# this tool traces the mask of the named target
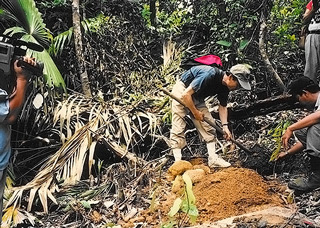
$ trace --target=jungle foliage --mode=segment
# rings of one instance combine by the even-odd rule
[[[85,42],[84,46],[90,74],[93,90],[101,90],[107,98],[120,94],[143,93],[141,86],[138,91],[130,85],[132,81],[128,75],[133,75],[133,80],[139,79],[147,81],[158,80],[162,82],[162,78],[155,76],[161,66],[162,43],[166,40],[174,40],[178,48],[182,47],[184,51],[182,57],[187,58],[208,53],[217,54],[222,58],[225,70],[238,62],[245,62],[253,66],[261,66],[254,70],[253,74],[258,82],[267,85],[258,89],[266,90],[268,96],[277,92],[273,82],[261,63],[257,42],[259,34],[259,26],[261,14],[267,14],[268,24],[268,39],[267,48],[270,54],[272,64],[277,70],[285,84],[293,77],[302,72],[303,54],[297,47],[297,37],[299,32],[301,15],[304,10],[305,1],[251,1],[247,0],[231,1],[212,1],[206,0],[198,2],[186,1],[156,1],[156,24],[151,26],[150,17],[150,1],[127,2],[118,0],[116,1],[100,1],[98,5],[89,1],[82,4],[83,21],[88,21],[92,30],[84,36]],[[70,2],[66,1],[39,1],[37,5],[44,14],[45,23],[55,35],[64,35],[72,26],[70,12]],[[75,60],[70,51],[71,46],[65,45],[60,59],[66,59],[63,70],[69,75],[65,79],[70,88],[75,89],[79,88],[79,82],[75,74],[74,64]],[[53,20],[57,18],[62,20]]]
[[[23,202],[23,193],[28,190],[28,211],[32,208],[34,202],[37,208],[42,205],[44,211],[49,212],[48,199],[55,203],[61,203],[67,211],[71,205],[55,194],[62,185],[78,183],[81,178],[90,176],[94,169],[102,170],[94,155],[96,151],[109,154],[104,163],[109,163],[108,172],[112,173],[110,164],[116,156],[109,151],[123,151],[120,157],[135,161],[141,168],[149,160],[165,155],[168,151],[167,138],[170,125],[170,112],[169,99],[158,92],[158,86],[166,86],[170,88],[176,78],[182,71],[179,67],[181,60],[206,54],[215,54],[221,57],[224,70],[238,63],[246,63],[252,66],[253,90],[240,97],[231,94],[231,101],[246,102],[278,94],[279,90],[271,76],[266,69],[261,58],[258,45],[260,20],[263,14],[267,19],[267,35],[265,44],[272,64],[285,84],[303,73],[303,52],[297,48],[297,37],[301,24],[301,18],[306,2],[301,0],[264,1],[244,0],[205,0],[201,1],[185,0],[138,1],[120,0],[80,1],[81,5],[83,53],[93,95],[91,100],[83,98],[80,79],[78,75],[74,45],[71,0],[36,0],[34,4],[24,9],[31,18],[31,12],[40,12],[42,16],[40,27],[45,30],[50,42],[45,45],[47,57],[53,60],[59,71],[54,75],[62,75],[69,95],[59,100],[46,95],[51,88],[41,88],[33,91],[28,99],[21,118],[15,127],[16,131],[13,135],[14,146],[18,151],[14,170],[19,177],[14,181],[21,186],[14,189],[8,204],[18,208]],[[20,35],[13,21],[1,20],[2,30]],[[41,110],[34,108],[31,104],[37,92],[44,94],[44,105]],[[105,182],[105,189],[111,185],[113,172]],[[118,182],[114,191],[121,189],[126,183]],[[126,172],[137,171],[128,164]],[[18,213],[13,208],[9,209],[10,214]],[[99,188],[92,192],[104,191]],[[107,145],[107,153],[102,144]]]

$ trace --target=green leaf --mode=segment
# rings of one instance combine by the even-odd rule
[[[183,176],[182,176],[184,181],[186,185],[186,192],[189,205],[190,204],[195,204],[196,200],[192,190],[192,183],[191,179],[187,174],[183,174]]]
[[[91,209],[91,204],[87,201],[80,201],[84,208],[89,209]]]
[[[220,40],[216,42],[218,44],[226,47],[230,47],[232,44],[233,43],[224,40]]]
[[[290,121],[286,121],[283,126],[282,132],[282,136],[283,135],[291,123]]]
[[[56,36],[53,40],[53,42],[50,47],[50,54],[52,54],[56,55],[61,54],[62,50],[64,49],[65,45],[69,45],[72,37],[73,35],[73,27],[70,28],[70,29],[64,32],[63,32]]]
[[[196,206],[197,205],[189,205],[189,208],[188,215],[193,216],[198,216],[199,215],[198,210]]]
[[[66,1],[64,0],[54,0],[53,3],[53,4],[59,6],[57,5],[62,5],[66,3]]]
[[[240,41],[239,50],[241,51],[249,44],[249,40],[248,40],[244,39],[246,40],[242,40]]]
[[[172,228],[177,224],[173,221],[171,221],[162,225],[161,226],[160,228]]]
[[[180,209],[180,208],[182,201],[180,198],[177,198],[174,202],[174,203],[170,210],[168,214],[168,216],[173,217]]]
[[[24,41],[35,43],[45,47],[48,47],[53,39],[52,36],[46,27],[44,23],[40,13],[36,7],[34,0],[13,0],[9,1],[3,1],[3,10],[5,11],[5,15],[10,19],[14,20],[19,26],[9,28],[5,30],[4,34],[11,36],[15,36]],[[36,60],[44,63],[44,75],[47,83],[50,87],[54,87],[52,86],[63,88],[66,93],[66,87],[64,81],[60,72],[51,57],[47,51],[38,52],[28,49],[27,52],[27,56],[31,56],[36,58]]]
[[[195,222],[199,214],[196,205],[192,204],[189,204],[185,199],[182,203],[181,207],[181,211],[185,213],[189,216],[192,223],[196,223]]]
[[[270,157],[269,162],[273,161],[278,157],[281,147],[281,143],[278,143],[278,145],[276,149],[275,149]]]
[[[196,206],[197,205],[191,204],[190,204],[185,200],[183,200],[180,209],[181,207],[182,212],[189,214],[187,215],[198,216],[198,210]]]
[[[183,200],[180,207],[181,211],[185,213],[188,213],[189,208],[189,204],[187,200]]]
[[[190,220],[192,224],[195,224],[196,222],[197,216],[191,216],[190,214]]]

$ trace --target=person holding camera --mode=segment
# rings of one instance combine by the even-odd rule
[[[3,88],[0,88],[0,225],[2,220],[3,199],[3,195],[5,187],[6,177],[6,172],[10,157],[11,153],[11,126],[16,120],[22,107],[25,100],[25,96],[28,84],[29,78],[29,73],[23,67],[18,65],[18,61],[23,61],[27,63],[32,66],[37,66],[34,58],[27,57],[23,57],[23,60],[16,60],[13,64],[13,73],[16,79],[15,84],[16,84],[11,94]]]

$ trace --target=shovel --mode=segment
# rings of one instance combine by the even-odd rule
[[[158,88],[173,99],[180,103],[182,105],[186,108],[188,108],[187,107],[181,99],[170,93],[170,92],[163,88]],[[223,135],[225,135],[224,131],[218,126],[213,122],[211,120],[204,117],[204,121],[214,128],[220,133]],[[232,138],[229,140],[238,146],[238,147],[246,152],[251,154],[252,152],[251,150],[247,148],[239,142]]]

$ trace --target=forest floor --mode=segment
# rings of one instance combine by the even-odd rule
[[[254,123],[248,122],[241,125],[250,125],[254,131],[247,131],[237,139],[253,152],[250,154],[234,150],[233,144],[226,147],[227,151],[219,152],[225,159],[232,163],[232,167],[210,169],[207,165],[207,157],[203,154],[205,149],[195,143],[195,147],[187,149],[194,152],[185,156],[186,162],[173,163],[171,158],[168,166],[163,169],[164,174],[156,179],[156,184],[149,188],[144,188],[145,196],[149,196],[150,201],[131,218],[124,216],[124,220],[119,220],[120,227],[196,227],[200,228],[211,227],[320,227],[320,189],[301,195],[296,195],[287,186],[288,179],[307,174],[307,163],[306,156],[302,154],[287,158],[283,161],[269,162],[270,157],[273,152],[271,147],[267,148],[263,145],[270,145],[272,140],[259,144],[262,133],[267,126],[274,126],[273,120],[277,121],[286,117],[287,113],[280,113],[274,115],[255,118]],[[190,222],[188,214],[179,210],[174,217],[169,217],[168,213],[173,206],[177,198],[185,199],[184,183],[181,176],[187,172],[193,183],[193,193],[196,200],[195,204],[199,214],[194,224]],[[293,115],[298,118],[306,114],[299,111]]]
[[[277,114],[270,117],[261,117],[253,121],[259,124],[244,123],[257,130],[247,131],[236,139],[246,145],[252,151],[251,155],[232,147],[229,143],[226,151],[220,150],[218,153],[233,165],[228,168],[218,168],[210,169],[207,165],[206,149],[196,141],[192,141],[193,146],[186,148],[183,152],[183,157],[186,161],[173,162],[173,156],[166,155],[150,161],[140,169],[123,161],[110,165],[103,174],[99,182],[94,188],[97,189],[111,180],[112,185],[108,187],[108,191],[101,192],[90,199],[91,205],[88,210],[79,204],[73,204],[72,209],[65,213],[60,206],[52,209],[48,216],[38,216],[41,222],[40,227],[81,227],[146,228],[195,227],[193,228],[223,227],[320,227],[320,190],[296,196],[287,186],[288,180],[306,174],[307,162],[304,155],[296,155],[279,162],[268,162],[272,151],[258,144],[259,135],[273,120],[282,118]],[[183,211],[181,206],[171,218],[168,214],[177,199],[186,200],[186,188],[182,177],[186,172],[192,181],[192,192],[195,197],[195,206],[198,211],[196,222],[192,223],[188,214]],[[78,193],[77,202],[81,201]],[[193,130],[187,133],[193,135]],[[95,189],[89,187],[90,192]],[[72,188],[77,189],[77,185]]]
[[[262,177],[252,170],[243,168],[226,168],[228,169],[214,170],[210,170],[210,173],[201,172],[195,174],[191,174],[194,185],[193,188],[193,192],[196,199],[196,205],[199,212],[196,222],[198,224],[202,224],[216,221],[230,217],[244,214],[265,209],[270,207],[283,205],[283,201],[281,198],[279,193],[283,192],[284,188],[281,189],[281,185],[264,181]],[[178,184],[174,183],[170,189],[170,184],[161,197],[158,207],[160,208],[161,214],[164,220],[169,219],[167,215],[175,199],[180,196],[179,191],[184,190],[183,182]],[[154,213],[149,213],[145,220],[151,225],[158,228],[157,220],[158,222],[161,217]],[[183,213],[175,217],[176,221],[182,223]],[[196,169],[197,170],[202,169],[196,166]]]
[[[242,227],[295,227],[309,221],[305,216],[296,214],[296,207],[292,200],[293,195],[284,184],[280,183],[278,179],[266,180],[256,172],[250,169],[238,167],[233,167],[222,169],[211,169],[203,164],[197,158],[197,162],[191,161],[191,163],[184,161],[175,163],[170,167],[166,177],[161,182],[157,191],[159,195],[159,200],[152,210],[148,209],[142,211],[130,219],[127,218],[119,223],[124,227],[161,227],[169,227],[170,221],[178,227],[233,227],[239,227],[240,223]],[[181,174],[186,173],[190,176],[193,183],[193,193],[196,199],[196,206],[199,212],[195,224],[190,223],[188,215],[180,210],[174,217],[170,218],[168,214],[175,201],[178,197],[185,198],[184,189],[184,185]],[[229,221],[220,221],[227,218],[233,218]],[[247,214],[253,212],[260,212],[255,214]]]
[[[79,206],[73,208],[73,213],[65,213],[59,208],[53,211],[47,216],[42,217],[40,227],[78,227],[149,228],[189,227],[200,228],[241,227],[245,228],[264,227],[320,227],[320,189],[297,197],[286,185],[287,174],[263,176],[252,169],[240,167],[236,162],[232,167],[211,169],[206,166],[206,159],[199,158],[193,160],[174,163],[159,175],[155,175],[152,171],[144,176],[147,184],[137,184],[128,183],[123,191],[124,196],[120,201],[119,194],[99,195],[94,199],[95,204],[89,210]],[[184,199],[186,195],[182,176],[185,172],[189,175],[193,183],[192,191],[196,200],[195,205],[199,213],[195,223],[191,222],[188,215],[180,210],[173,217],[169,217],[168,213],[173,206],[174,202],[177,198]]]

